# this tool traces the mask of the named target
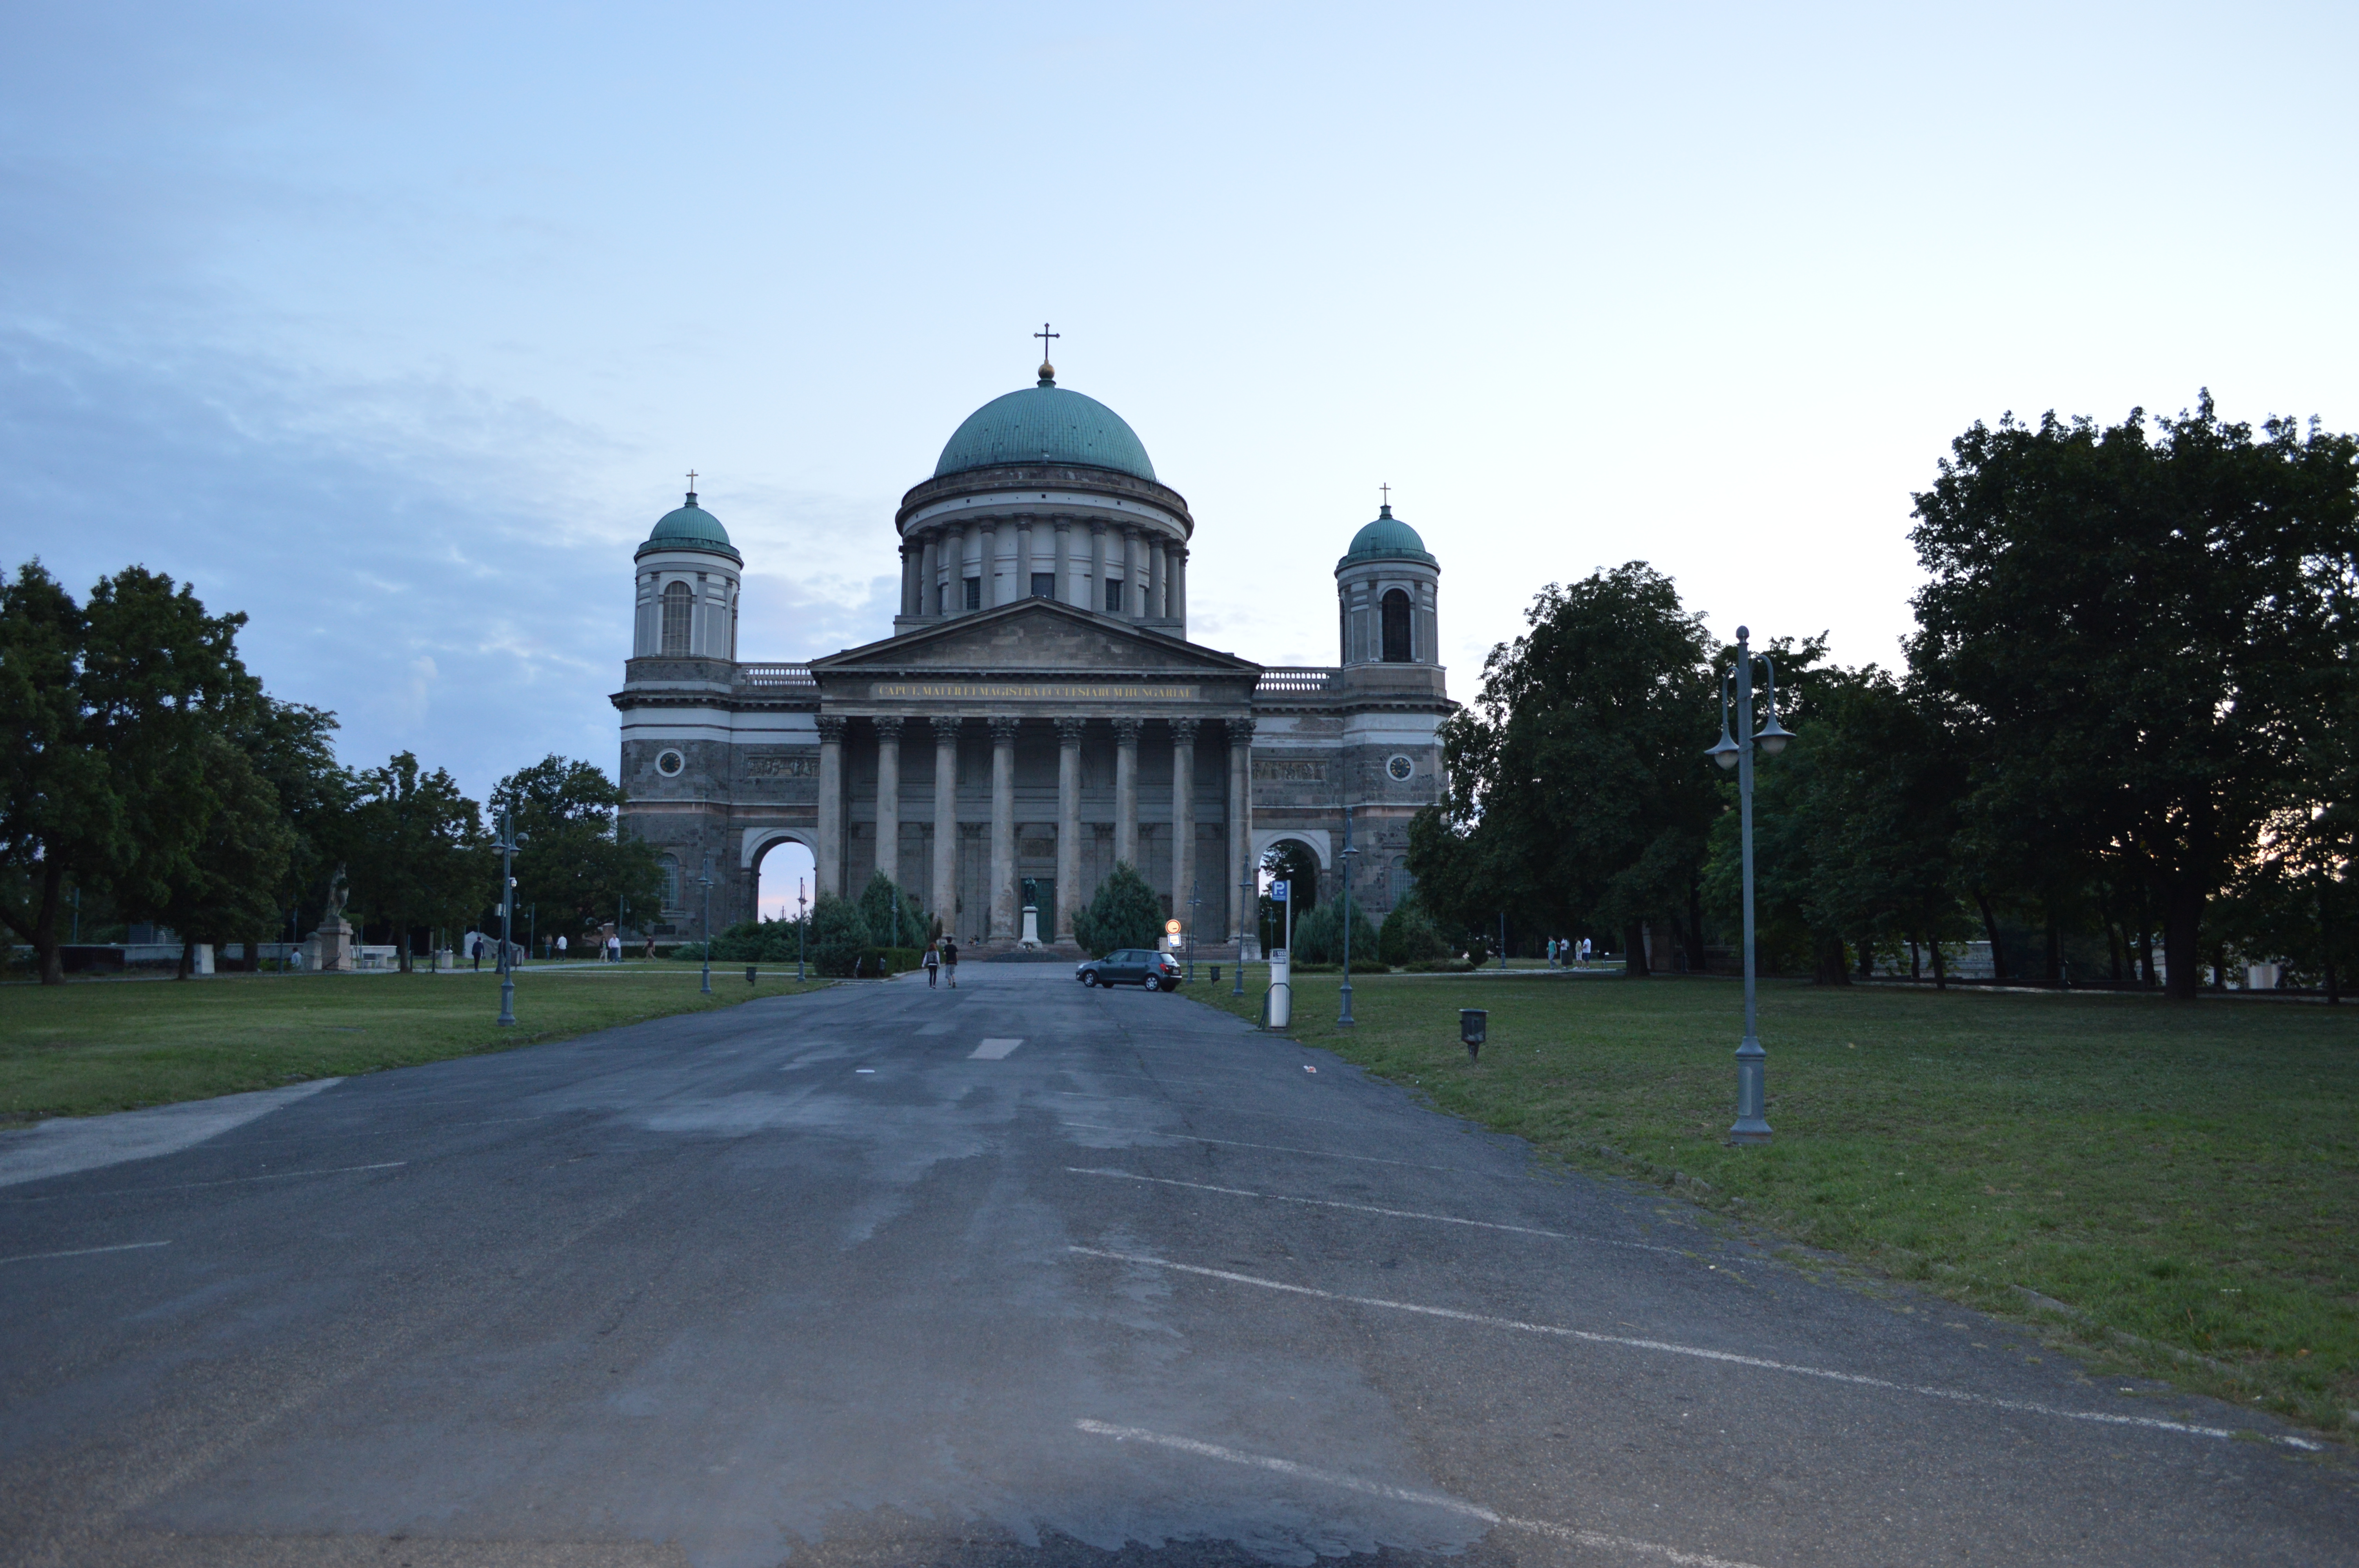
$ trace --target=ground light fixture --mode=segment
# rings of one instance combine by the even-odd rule
[[[1487,1010],[1472,1008],[1460,1009],[1461,1033],[1462,1042],[1469,1052],[1470,1063],[1478,1062],[1480,1047],[1485,1043],[1487,1034]]]
[[[1744,1035],[1736,1054],[1738,1072],[1737,1115],[1726,1140],[1733,1144],[1768,1144],[1773,1131],[1766,1120],[1766,1054],[1757,1037],[1752,742],[1757,741],[1765,754],[1781,753],[1791,735],[1777,720],[1774,665],[1768,655],[1750,650],[1748,628],[1737,627],[1734,666],[1722,677],[1722,729],[1718,742],[1706,752],[1723,769],[1734,768],[1738,773],[1743,906]],[[1756,661],[1767,670],[1766,722],[1756,732],[1752,722],[1753,669]],[[1734,735],[1748,737],[1741,744]]]

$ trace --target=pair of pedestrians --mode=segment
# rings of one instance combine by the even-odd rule
[[[958,962],[958,950],[954,942],[945,935],[928,947],[922,961],[927,973],[929,989],[936,989],[945,969],[950,989],[956,989],[955,972]]]

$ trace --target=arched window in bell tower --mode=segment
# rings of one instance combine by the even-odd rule
[[[693,609],[693,590],[685,581],[674,581],[665,588],[661,596],[660,640],[662,655],[669,657],[685,657],[690,654]]]
[[[1385,592],[1381,601],[1382,618],[1382,661],[1395,663],[1413,662],[1410,599],[1406,591],[1397,588]]]

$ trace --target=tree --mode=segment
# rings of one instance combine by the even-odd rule
[[[207,800],[204,822],[167,895],[150,913],[179,934],[183,947],[176,978],[186,979],[192,971],[196,946],[201,942],[220,946],[234,936],[253,942],[255,934],[276,924],[277,898],[288,867],[294,834],[284,819],[277,794],[238,746],[221,734],[204,733],[196,738]]]
[[[476,805],[444,769],[423,772],[414,753],[403,752],[359,778],[359,799],[351,812],[346,862],[351,881],[368,907],[392,926],[402,972],[412,969],[410,933],[416,926],[462,923],[495,887],[498,871]]]
[[[2359,548],[2359,439],[2271,418],[2256,438],[2250,426],[2221,422],[2207,391],[2194,414],[2148,421],[2141,409],[2114,427],[2045,415],[2038,427],[1976,424],[1956,440],[1932,487],[1916,496],[1915,545],[1931,579],[1918,596],[1908,661],[1918,683],[1956,715],[1974,785],[1967,808],[1984,838],[2028,839],[2046,831],[2085,867],[2104,855],[2146,868],[2158,890],[2170,996],[2194,997],[2207,906],[2253,849],[2264,822],[2315,789],[2305,770],[2308,743],[2350,682],[2345,652]]]
[[[178,883],[195,874],[194,859],[214,805],[201,739],[256,691],[234,651],[242,615],[211,616],[188,588],[136,566],[100,581],[82,607],[33,561],[0,593],[0,865],[15,874],[0,881],[0,919],[33,946],[43,983],[63,982],[57,928],[67,882],[104,885],[127,916],[139,919],[166,905]]]
[[[1162,934],[1164,918],[1159,903],[1146,881],[1127,862],[1118,860],[1087,907],[1075,912],[1073,925],[1077,942],[1094,957],[1101,957],[1120,948],[1153,948]]]
[[[234,715],[229,736],[245,752],[257,774],[272,790],[288,836],[287,860],[269,920],[241,935],[255,940],[278,925],[282,910],[324,900],[326,887],[345,843],[346,818],[357,787],[352,773],[336,762],[332,737],[338,722],[334,713],[307,705],[281,702],[263,695]],[[258,968],[257,948],[249,946],[249,968]]]
[[[627,905],[651,917],[660,910],[663,890],[660,859],[653,846],[621,830],[617,807],[624,802],[621,790],[594,764],[551,755],[501,780],[491,796],[492,812],[512,811],[521,847],[515,859],[517,902],[538,906],[546,929],[586,931],[612,920],[620,925]]]
[[[1412,822],[1408,860],[1425,905],[1450,927],[1488,931],[1504,910],[1519,928],[1621,929],[1635,974],[1646,972],[1639,922],[1664,916],[1701,957],[1700,874],[1708,827],[1723,806],[1706,757],[1715,702],[1710,641],[1699,617],[1683,610],[1671,579],[1636,561],[1565,588],[1549,584],[1526,611],[1528,633],[1491,651],[1477,699],[1441,726],[1448,795]]]

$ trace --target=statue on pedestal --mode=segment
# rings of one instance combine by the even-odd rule
[[[1023,900],[1020,946],[1026,950],[1035,950],[1043,946],[1038,933],[1038,886],[1035,879],[1024,878],[1021,884]]]
[[[349,971],[353,967],[353,933],[342,914],[350,897],[345,867],[340,863],[330,879],[323,920],[302,946],[302,960],[305,969],[328,972]]]

